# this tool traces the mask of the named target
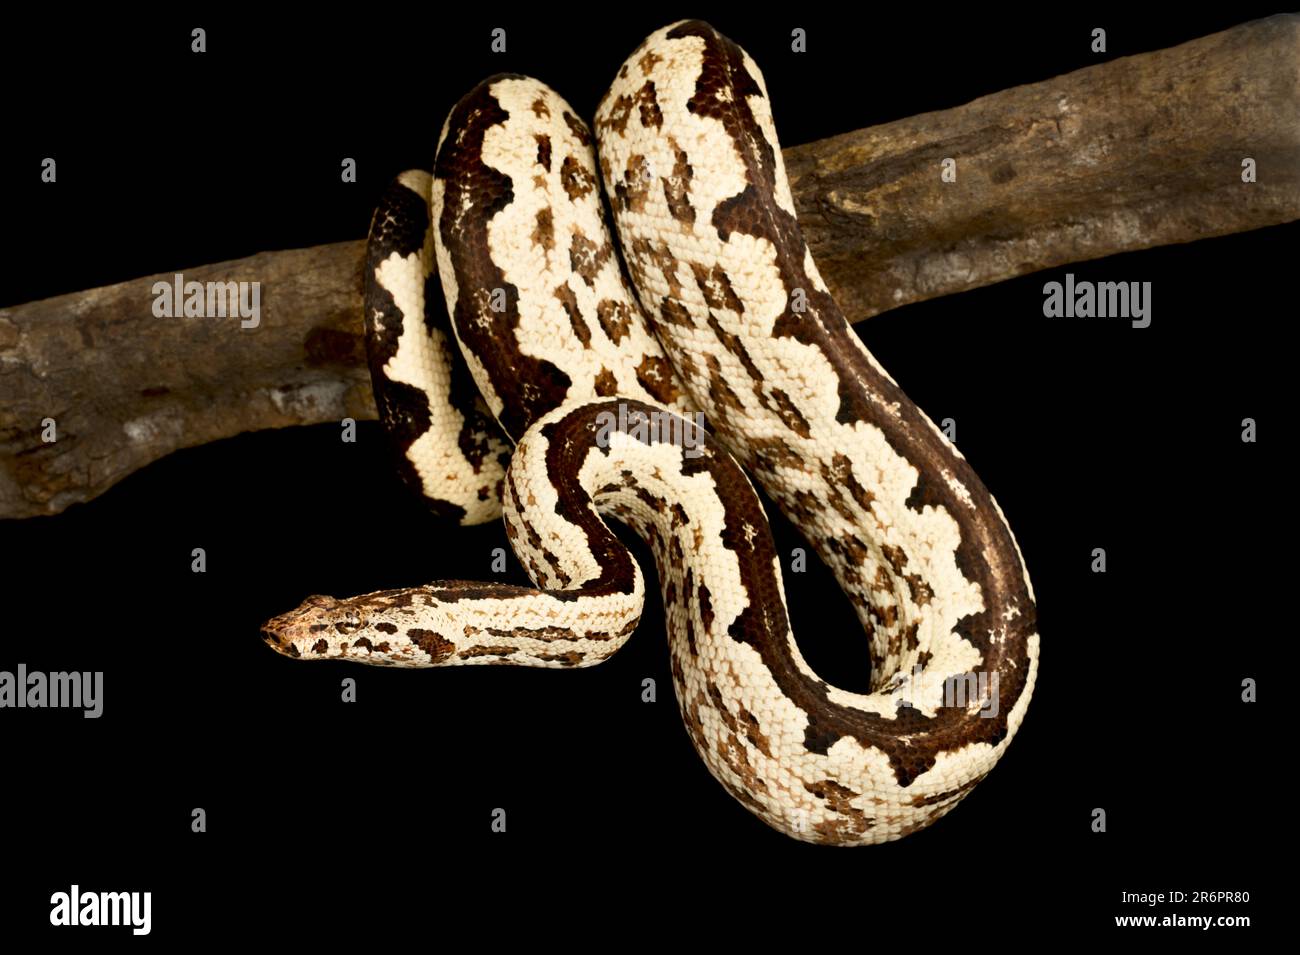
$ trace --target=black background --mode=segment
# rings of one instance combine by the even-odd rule
[[[1002,505],[1024,551],[1039,600],[1043,644],[1039,683],[1023,727],[996,771],[944,820],[896,844],[848,851],[803,845],[770,831],[721,790],[693,751],[672,698],[660,611],[653,600],[630,645],[599,669],[559,672],[503,668],[408,671],[287,661],[261,644],[257,625],[313,593],[349,594],[449,577],[486,576],[502,527],[443,527],[403,493],[372,421],[347,445],[335,425],[255,434],[175,454],[58,517],[0,523],[4,600],[0,669],[105,670],[104,717],[54,710],[3,710],[2,918],[5,934],[48,929],[49,893],[69,888],[153,891],[154,940],[248,937],[258,927],[280,938],[411,929],[433,944],[454,930],[488,941],[525,928],[540,942],[613,919],[618,939],[674,944],[688,922],[724,938],[796,927],[812,946],[838,936],[861,946],[893,939],[960,945],[1045,924],[1057,938],[1113,928],[1113,915],[1169,912],[1119,904],[1120,891],[1251,890],[1253,916],[1267,892],[1257,868],[1288,809],[1270,790],[1276,689],[1252,706],[1240,702],[1241,679],[1265,676],[1289,620],[1276,611],[1285,554],[1274,552],[1289,506],[1269,457],[1285,356],[1280,320],[1294,318],[1294,225],[1085,263],[898,310],[857,327],[879,360],[933,419],[955,418],[958,444]],[[378,193],[399,170],[430,165],[436,134],[451,104],[483,76],[508,69],[547,80],[587,118],[624,58],[649,31],[685,15],[705,17],[747,49],[764,71],[786,146],[941,108],[1102,61],[1174,45],[1272,12],[1235,5],[1222,11],[954,14],[919,5],[861,19],[820,6],[774,11],[620,6],[613,22],[587,10],[323,14],[285,18],[200,14],[97,21],[50,16],[0,36],[0,73],[8,98],[0,173],[6,242],[0,305],[266,251],[361,237]],[[787,574],[792,617],[806,655],[820,675],[854,689],[867,684],[866,646],[848,604],[816,559],[807,574]],[[1154,322],[1045,320],[1042,284],[1067,272],[1096,281],[1151,281]],[[62,930],[81,944],[131,940],[127,929]],[[1091,28],[1108,28],[1109,53],[1089,52]],[[57,185],[38,182],[42,157],[58,159]],[[791,27],[808,29],[808,54],[789,52]],[[1260,444],[1240,442],[1245,416],[1261,421]],[[208,29],[208,53],[189,53],[192,26]],[[507,29],[509,53],[488,52],[492,27]],[[774,520],[780,550],[800,546],[796,532]],[[342,157],[357,159],[359,183],[339,182]],[[1107,548],[1109,573],[1090,573],[1092,548]],[[191,548],[206,548],[208,573],[190,573]],[[489,831],[493,808],[508,810],[508,833]],[[358,703],[340,702],[342,678],[358,681]],[[207,810],[208,833],[190,832],[192,808]],[[658,681],[658,703],[640,702],[643,678]],[[1106,809],[1109,832],[1090,831],[1093,808]],[[509,580],[527,582],[512,555]]]

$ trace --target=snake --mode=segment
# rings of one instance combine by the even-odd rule
[[[553,89],[530,77],[502,73],[483,81],[454,105],[439,134],[432,171],[406,171],[384,192],[372,220],[364,270],[365,337],[376,402],[400,476],[439,517],[469,525],[503,518],[508,540],[534,586],[457,579],[342,598],[315,596],[263,625],[263,639],[284,657],[406,667],[481,665],[582,668],[608,660],[636,631],[645,599],[646,576],[607,520],[632,528],[653,555],[663,602],[673,688],[688,736],[713,777],[758,819],[795,840],[843,847],[891,842],[926,827],[953,809],[998,762],[1023,721],[1036,681],[1039,647],[1035,599],[1023,556],[1001,509],[960,452],[873,357],[833,300],[800,230],[763,75],[747,52],[703,21],[685,20],[654,32],[626,59],[588,126]],[[872,666],[866,693],[826,683],[805,661],[790,626],[780,555],[753,479],[834,574],[858,619]]]

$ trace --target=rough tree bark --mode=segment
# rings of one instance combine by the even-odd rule
[[[984,285],[1029,272],[1121,252],[1264,227],[1300,218],[1300,15],[1282,15],[1246,24],[1166,50],[1120,59],[972,102],[784,151],[802,226],[830,288],[854,322],[904,304]],[[171,451],[258,429],[376,416],[365,366],[359,293],[363,242],[355,241],[256,256],[184,270],[187,281],[260,281],[263,317],[257,329],[241,329],[238,320],[158,319],[152,313],[154,276],[0,310],[0,519],[52,514],[99,494],[128,474]],[[1258,182],[1242,183],[1242,160],[1257,162]],[[941,162],[956,160],[956,182],[941,181]],[[42,420],[55,419],[57,441],[42,441]]]

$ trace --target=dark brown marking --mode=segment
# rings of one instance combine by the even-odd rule
[[[549,206],[538,210],[536,217],[536,224],[531,237],[533,244],[549,252],[554,248],[554,234],[553,213]]]
[[[766,735],[762,733],[758,719],[742,705],[737,703],[739,714],[739,720],[742,725],[748,741],[760,752],[768,758],[773,758],[770,745],[770,741]]]
[[[698,587],[697,595],[698,593],[699,610],[702,623],[706,631],[711,632],[714,618],[714,613],[711,602],[711,594],[708,587],[702,583]]]
[[[644,274],[649,267],[658,269],[668,287],[669,297],[679,299],[682,291],[682,285],[677,275],[678,261],[666,244],[661,241],[657,246],[653,245],[644,237],[639,237],[633,240],[632,254],[628,261],[629,268],[635,273]],[[645,282],[637,281],[638,286],[644,287]]]
[[[589,169],[573,155],[568,155],[564,160],[561,166],[561,185],[571,201],[575,202],[592,193],[596,187],[595,177]]]
[[[656,89],[653,81],[647,80],[638,92],[636,98],[639,110],[642,127],[657,129],[661,128],[663,120],[661,111],[657,100]]]
[[[513,638],[517,639],[530,638],[547,642],[562,641],[574,642],[586,638],[567,628],[557,627],[546,627],[536,628],[516,627],[508,630],[497,628],[487,628],[487,633],[498,638]]]
[[[852,462],[846,455],[838,454],[832,458],[832,472],[835,483],[848,489],[851,495],[864,512],[870,513],[874,496],[857,480],[853,471]]]
[[[704,359],[708,371],[710,386],[710,392],[717,416],[723,420],[727,420],[731,411],[743,412],[745,408],[744,404],[731,388],[727,382],[720,363],[714,354],[705,354]]]
[[[754,439],[747,450],[750,465],[756,470],[773,473],[779,468],[790,468],[802,470],[804,466],[804,459],[783,439],[778,436]],[[817,506],[820,510],[820,501]]]
[[[455,581],[449,580],[440,582],[427,588],[428,595],[439,603],[454,603],[463,600],[502,599],[533,595],[537,592],[532,588],[508,584],[497,584],[474,581]]]
[[[639,499],[653,512],[658,513],[666,512],[667,504],[662,498],[655,495],[643,487],[637,486],[634,492]]]
[[[768,792],[768,785],[757,773],[750,762],[745,748],[734,730],[726,733],[719,750],[719,755],[724,762],[741,780],[742,790],[751,804],[758,805],[753,793],[758,792]]]
[[[612,246],[607,243],[600,245],[590,239],[576,227],[574,227],[570,245],[570,261],[571,269],[584,280],[589,287],[593,287],[600,272],[613,253]]]
[[[982,774],[967,781],[956,788],[927,796],[915,795],[912,800],[912,806],[925,806],[934,805],[962,797],[967,793],[979,782],[983,779],[986,774]]]
[[[423,651],[430,656],[432,662],[437,664],[448,658],[455,651],[455,645],[435,632],[430,630],[418,628],[407,629],[407,637]]]
[[[664,404],[672,404],[678,400],[682,394],[676,383],[672,368],[666,358],[655,355],[646,355],[636,369],[637,380],[651,397]]]
[[[583,661],[585,654],[579,651],[567,651],[569,652],[554,654],[544,653],[540,653],[536,655],[538,659],[550,662],[560,662],[569,666],[573,666]]]
[[[788,429],[806,439],[811,438],[811,425],[800,411],[786,392],[782,389],[773,387],[767,393],[771,399],[771,404],[765,405],[776,412]],[[859,490],[866,492],[859,486]]]
[[[532,550],[539,553],[553,572],[562,587],[567,587],[572,580],[567,573],[561,569],[557,558],[545,545],[535,528],[530,524],[523,522],[523,528]],[[515,484],[513,472],[507,472],[511,495],[515,500],[519,500],[518,490]],[[541,569],[530,559],[530,568],[533,572],[532,577],[537,578],[543,575]]]
[[[694,321],[687,307],[672,298],[665,298],[661,304],[660,311],[660,321],[668,324],[694,328]]]
[[[614,195],[622,209],[637,213],[644,213],[653,181],[647,159],[643,155],[635,154],[629,157],[626,170],[619,182],[615,184]]]
[[[764,396],[761,387],[763,380],[763,376],[749,354],[744,344],[738,336],[724,330],[715,316],[711,314],[708,320],[709,327],[713,330],[717,339],[728,351],[735,356],[751,380],[756,385],[755,392],[761,400]]]
[[[709,681],[706,685],[706,690],[713,706],[728,729],[734,731],[738,728],[734,717],[730,712],[719,688],[715,683]]]
[[[867,561],[870,555],[870,551],[867,544],[851,533],[845,532],[838,536],[828,536],[824,543],[827,550],[839,556],[848,567],[859,567]]]
[[[857,798],[859,794],[837,782],[829,779],[805,784],[805,789],[819,799],[824,801],[828,809],[838,815],[835,819],[824,820],[812,827],[829,842],[843,842],[860,835],[875,826],[875,820],[866,815],[865,811],[851,805],[850,800]]]
[[[669,176],[664,177],[662,181],[664,196],[671,216],[677,221],[688,227],[695,223],[695,210],[690,201],[690,190],[693,171],[687,159],[685,151],[677,148],[675,141],[673,145],[676,150],[674,166]]]
[[[738,315],[744,313],[744,306],[735,292],[725,271],[720,265],[714,265],[711,269],[699,263],[692,262],[691,267],[696,283],[710,309],[730,310]],[[733,350],[734,345],[728,345],[728,350]],[[715,322],[710,326],[719,329]]]
[[[619,135],[624,134],[633,109],[637,103],[632,97],[625,95],[620,95],[614,102],[602,122],[602,126],[605,131],[611,131]]]
[[[602,367],[601,371],[596,375],[593,385],[593,389],[596,395],[602,397],[611,397],[617,395],[618,391],[618,386],[616,378],[613,373],[606,368]]]
[[[575,293],[566,282],[555,289],[555,297],[559,300],[567,315],[575,337],[579,340],[584,348],[590,348],[591,330],[581,313]]]
[[[576,139],[584,146],[590,146],[592,143],[592,138],[586,124],[566,110],[563,115],[566,124]]]
[[[463,659],[492,655],[493,656],[508,656],[519,651],[518,647],[505,646],[475,645],[459,652],[458,656]]]
[[[610,299],[602,299],[597,305],[597,318],[607,337],[616,345],[620,343],[624,337],[630,333],[635,314],[633,308],[626,303]]]

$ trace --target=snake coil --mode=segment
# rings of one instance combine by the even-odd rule
[[[804,841],[850,845],[896,840],[947,813],[994,767],[1022,721],[1034,686],[1038,655],[1035,603],[1023,560],[1002,512],[966,461],[866,350],[829,294],[800,232],[762,75],[747,53],[706,24],[686,20],[655,32],[628,58],[596,112],[593,134],[557,93],[532,78],[502,74],[481,83],[454,107],[441,132],[433,173],[405,172],[386,193],[372,222],[365,277],[366,329],[376,399],[402,475],[440,515],[469,524],[504,516],[510,541],[536,588],[453,580],[341,599],[316,597],[265,625],[266,641],[286,656],[414,667],[461,665],[591,666],[613,655],[636,628],[645,593],[641,570],[601,518],[608,514],[638,531],[653,551],[661,584],[676,697],[695,749],[724,788],[768,825]],[[835,573],[868,638],[873,668],[869,694],[828,686],[805,662],[789,628],[781,570],[761,504],[742,464]],[[631,284],[605,224],[602,180]]]

